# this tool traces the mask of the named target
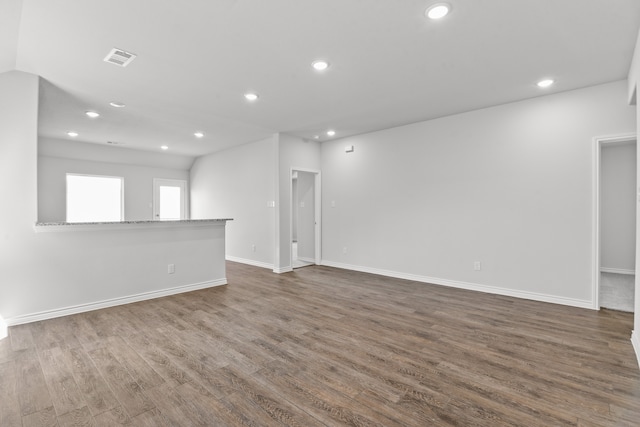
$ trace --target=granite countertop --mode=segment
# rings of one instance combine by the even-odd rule
[[[230,221],[234,219],[230,218],[217,218],[215,219],[197,219],[175,220],[148,220],[126,221],[104,222],[63,222],[65,221],[57,222],[37,222],[35,227],[60,226],[80,226],[103,225],[113,225],[136,224],[164,224],[169,225],[173,224],[177,225],[184,224],[200,224],[210,222],[215,222]]]
[[[37,233],[49,232],[82,231],[91,231],[147,229],[161,229],[190,227],[225,226],[226,222],[234,219],[228,218],[218,218],[216,219],[198,219],[176,220],[145,220],[129,221],[107,222],[67,222],[63,221],[57,222],[38,222],[34,224],[34,231]]]

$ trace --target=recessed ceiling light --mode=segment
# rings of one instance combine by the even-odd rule
[[[312,63],[312,67],[316,70],[318,71],[322,71],[326,70],[329,66],[330,64],[325,60],[317,60]]]
[[[68,131],[67,134],[68,136],[76,138],[79,134],[77,132],[73,131]]]
[[[199,131],[197,132],[195,132],[194,135],[196,138],[202,138],[204,137],[204,133]]]
[[[86,111],[85,113],[88,117],[92,118],[96,118],[100,116],[100,114],[94,111]]]
[[[451,10],[451,6],[446,3],[437,3],[433,5],[426,9],[425,14],[429,19],[435,20],[440,19],[446,16]]]
[[[167,150],[170,148],[166,145],[162,145],[160,148],[163,150]]]
[[[328,130],[326,133],[327,135],[331,137],[334,136],[335,136],[336,132],[333,130]]]
[[[256,101],[259,97],[259,95],[255,93],[247,93],[243,96],[249,101]]]
[[[119,108],[124,108],[126,105],[124,103],[120,102],[110,102],[110,104],[112,107]]]
[[[319,139],[320,138],[319,135],[314,135],[313,139],[314,138],[315,139]]]
[[[554,83],[554,80],[550,79],[544,79],[546,80],[542,80],[537,83],[537,86],[541,88],[546,88],[550,86]]]

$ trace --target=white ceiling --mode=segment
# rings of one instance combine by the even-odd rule
[[[68,139],[67,130],[80,132],[78,140],[101,144],[114,140],[131,148],[158,151],[161,144],[169,145],[171,153],[195,156],[264,138],[278,131],[310,139],[317,135],[326,140],[326,129],[336,129],[336,138],[377,130],[489,106],[626,78],[640,23],[640,0],[450,0],[454,11],[441,21],[428,21],[423,11],[438,0],[139,0],[0,0],[0,72],[16,69],[42,76],[39,134],[44,137]],[[102,61],[114,46],[139,55],[124,69]],[[317,58],[327,58],[332,66],[322,74],[313,70],[310,63]],[[547,76],[558,82],[550,89],[540,90],[534,83]],[[258,92],[260,99],[252,104],[242,97],[246,91]],[[83,113],[87,110],[98,110],[103,116],[91,121]],[[123,101],[128,107],[119,110],[107,105],[111,101]],[[192,136],[197,129],[207,133],[201,141]]]

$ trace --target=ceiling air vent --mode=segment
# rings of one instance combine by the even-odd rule
[[[104,61],[123,67],[125,67],[132,61],[136,58],[135,54],[117,48],[113,48],[109,53],[104,59]]]

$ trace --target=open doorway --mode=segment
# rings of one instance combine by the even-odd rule
[[[595,240],[594,302],[597,308],[605,308],[629,312],[634,312],[636,231],[636,199],[640,194],[636,189],[637,183],[637,140],[635,134],[618,137],[602,138],[596,139],[594,196]]]
[[[294,269],[316,264],[320,264],[320,217],[321,213],[320,182],[320,171],[292,168],[291,175],[291,264]]]

